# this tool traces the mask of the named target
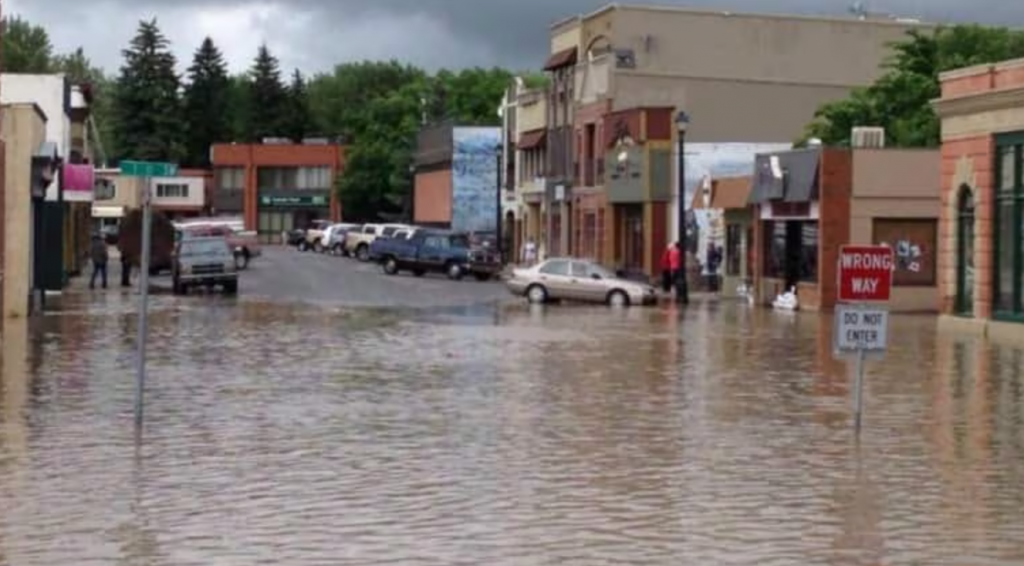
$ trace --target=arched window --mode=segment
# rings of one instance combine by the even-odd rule
[[[970,315],[973,311],[974,287],[974,277],[975,204],[973,193],[967,185],[961,185],[957,195],[957,228],[956,251],[956,310],[959,314]]]

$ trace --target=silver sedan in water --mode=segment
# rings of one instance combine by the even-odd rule
[[[573,258],[551,258],[532,267],[515,269],[505,283],[514,295],[525,296],[531,303],[543,303],[554,300],[564,300],[599,303],[620,307],[635,305],[645,305],[657,302],[656,290],[650,285],[621,278],[597,263],[588,260]]]

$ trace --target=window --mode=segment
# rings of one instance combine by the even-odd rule
[[[936,267],[937,249],[937,219],[900,219],[874,218],[873,223],[873,243],[893,247],[896,264],[893,279],[893,286],[932,286],[936,284],[937,271]]]
[[[158,183],[156,186],[156,198],[188,198],[189,194],[189,187],[187,183],[177,184],[168,184]]]
[[[542,266],[539,271],[543,274],[561,276],[568,276],[570,271],[569,262],[565,260],[551,260]]]
[[[817,283],[818,231],[818,221],[766,221],[764,226],[765,244],[764,276],[782,279],[787,287],[794,285],[798,282],[806,282]]]
[[[219,190],[242,190],[244,187],[244,167],[222,167],[216,169],[215,178],[216,176],[216,185]]]
[[[301,190],[326,190],[331,188],[331,172],[330,167],[322,166],[315,167],[299,167],[296,174],[296,183],[294,188]]]
[[[726,275],[731,276],[739,276],[741,272],[743,245],[742,239],[743,235],[743,226],[739,224],[728,224],[726,228],[726,256],[725,261]]]
[[[427,236],[424,241],[424,247],[432,248],[437,249],[449,249],[449,241],[448,237],[444,236]]]
[[[298,174],[298,169],[294,167],[259,167],[257,170],[257,184],[259,190],[293,190],[297,188]]]
[[[588,268],[588,264],[581,262],[572,262],[571,267],[571,276],[578,278],[586,278],[590,276],[590,271]]]
[[[992,210],[994,223],[992,235],[993,241],[993,313],[996,318],[1024,320],[1024,299],[1022,295],[1022,273],[1024,269],[1024,194],[1024,132],[996,135],[994,203]]]

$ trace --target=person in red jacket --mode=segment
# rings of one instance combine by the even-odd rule
[[[661,285],[663,292],[668,293],[671,291],[673,282],[674,272],[672,265],[672,253],[675,248],[673,244],[670,243],[663,252],[661,259]]]

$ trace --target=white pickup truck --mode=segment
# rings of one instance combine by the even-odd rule
[[[381,224],[369,223],[362,225],[361,229],[349,231],[346,235],[344,244],[345,254],[364,262],[369,260],[369,246],[378,236],[392,236],[397,230],[410,229],[410,226],[403,224]]]

